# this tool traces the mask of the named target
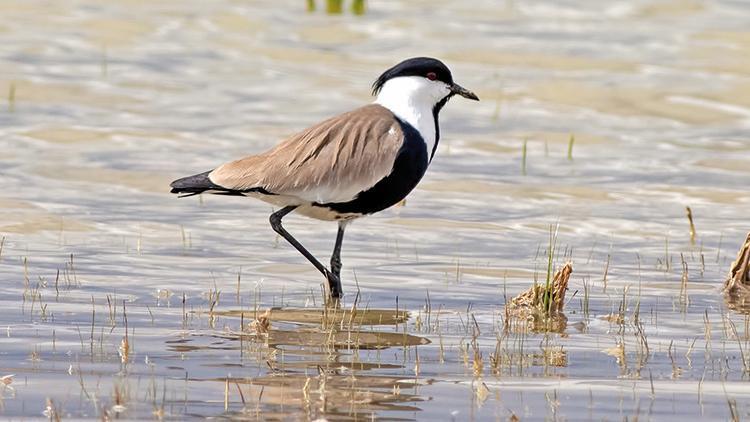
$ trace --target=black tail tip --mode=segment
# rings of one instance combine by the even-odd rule
[[[170,193],[175,194],[185,194],[180,197],[197,195],[207,190],[219,187],[211,182],[208,175],[212,171],[202,173],[178,179],[169,184],[171,188]]]

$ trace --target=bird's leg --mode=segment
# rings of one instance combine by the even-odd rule
[[[346,223],[344,221],[340,221],[338,227],[338,231],[336,241],[331,259],[331,272],[339,278],[339,285],[340,283],[340,276],[342,264],[340,256],[345,227]],[[340,284],[338,289],[341,289]]]
[[[332,298],[337,299],[342,296],[342,292],[340,280],[338,276],[327,269],[305,248],[290,234],[282,227],[282,218],[298,207],[296,206],[287,206],[270,215],[269,221],[274,231],[280,235],[299,251],[310,262],[325,276],[328,281],[330,290],[330,294]]]

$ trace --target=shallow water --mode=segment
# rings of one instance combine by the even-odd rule
[[[42,418],[54,411],[66,419],[119,415],[123,418],[244,417],[254,419],[508,419],[682,419],[699,415],[725,420],[750,414],[748,319],[725,303],[720,288],[746,232],[750,151],[750,8],[740,1],[578,2],[370,2],[360,16],[346,2],[340,14],[328,14],[321,0],[311,12],[304,3],[215,1],[30,2],[17,0],[0,3],[0,182],[0,369],[0,377],[16,374],[0,392],[0,415],[5,418]],[[306,125],[369,101],[369,83],[394,62],[416,54],[444,58],[459,82],[483,98],[479,103],[454,99],[441,114],[441,146],[424,180],[403,205],[350,225],[343,245],[345,308],[354,312],[320,316],[322,279],[267,224],[269,205],[237,198],[207,197],[178,200],[167,193],[170,180],[267,147]],[[565,332],[547,334],[504,329],[504,303],[545,276],[550,226],[559,225],[556,262],[573,261]],[[329,256],[336,226],[290,216],[286,227],[318,256]],[[252,320],[273,306],[267,331],[247,328]],[[697,238],[691,243],[685,209],[692,207]],[[406,323],[396,313],[409,311]]]

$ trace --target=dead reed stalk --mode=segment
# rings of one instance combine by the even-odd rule
[[[736,259],[731,266],[730,272],[724,286],[725,293],[732,295],[741,295],[750,297],[750,233],[748,233],[745,242],[739,251]]]
[[[568,320],[563,313],[566,292],[569,280],[572,273],[572,263],[568,262],[555,272],[551,284],[535,284],[526,291],[513,298],[506,306],[506,326],[512,320],[525,321],[532,331],[551,331],[560,332],[565,329]]]

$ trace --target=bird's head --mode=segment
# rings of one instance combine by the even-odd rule
[[[398,101],[413,103],[429,104],[433,106],[445,104],[452,96],[457,95],[473,100],[480,100],[476,95],[453,81],[451,72],[446,65],[437,59],[425,57],[417,57],[405,60],[384,72],[373,84],[373,95],[377,96],[379,103],[385,100],[389,102]]]

